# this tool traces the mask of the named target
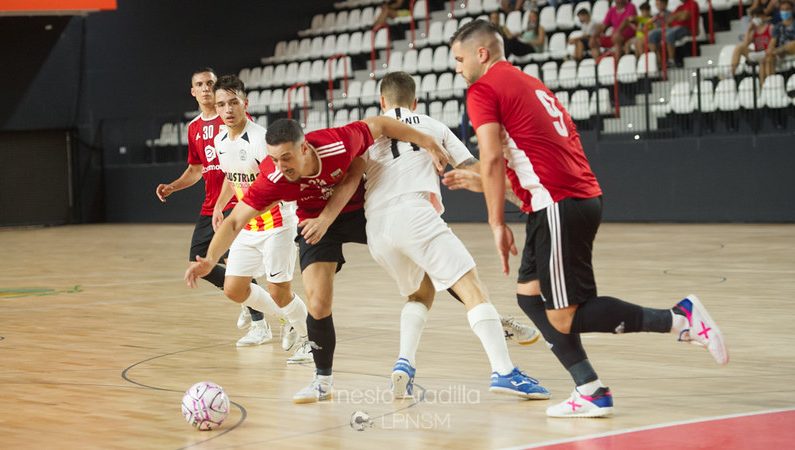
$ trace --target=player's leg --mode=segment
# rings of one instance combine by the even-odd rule
[[[326,233],[320,241],[312,245],[307,244],[302,235],[298,235],[299,258],[308,304],[307,329],[316,371],[314,380],[306,387],[293,396],[294,403],[310,403],[330,399],[332,395],[333,379],[332,374],[333,358],[336,342],[332,313],[333,282],[336,272],[340,270],[345,262],[342,250],[342,243],[351,242],[366,244],[365,219],[363,209],[339,215],[329,227]]]
[[[400,326],[400,341],[399,356],[393,368],[391,376],[393,394],[394,398],[408,398],[413,396],[413,384],[416,371],[416,354],[419,344],[435,294],[434,288],[430,279],[425,274],[420,286],[415,292],[408,296],[408,300],[401,311]]]
[[[296,229],[293,225],[270,231],[263,249],[263,262],[268,283],[268,290],[278,307],[283,318],[282,333],[282,348],[288,351],[298,343],[296,350],[287,360],[288,364],[304,363],[312,361],[311,349],[308,343],[307,320],[307,309],[302,299],[292,290],[291,283],[293,276],[297,251],[295,243]]]

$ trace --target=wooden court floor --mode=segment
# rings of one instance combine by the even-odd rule
[[[418,354],[416,380],[422,398],[392,403],[388,397],[388,377],[398,349],[398,318],[403,303],[390,279],[371,259],[365,247],[352,245],[345,250],[348,263],[337,278],[334,317],[338,339],[335,363],[336,400],[322,404],[294,405],[290,397],[311,379],[312,367],[285,365],[286,355],[276,343],[237,349],[233,343],[243,334],[234,327],[239,308],[206,283],[192,291],[182,283],[192,225],[97,225],[0,230],[0,382],[5,410],[0,415],[0,448],[238,449],[257,448],[488,448],[512,447],[695,419],[795,407],[795,305],[795,225],[708,225],[604,224],[596,241],[595,262],[600,293],[655,307],[668,307],[688,293],[697,293],[725,333],[731,353],[730,365],[719,368],[703,349],[676,343],[672,335],[589,335],[583,339],[594,366],[614,393],[617,411],[611,419],[548,419],[543,412],[550,402],[565,400],[572,388],[569,377],[542,342],[526,348],[509,343],[514,362],[553,391],[551,401],[521,401],[488,393],[489,369],[487,359],[467,323],[463,308],[446,294],[440,294],[432,310]],[[483,224],[461,224],[452,226],[476,258],[482,276],[499,311],[526,320],[516,305],[513,278],[500,275],[489,229]],[[229,418],[218,431],[195,432],[180,415],[180,400],[185,389],[200,380],[211,380],[223,386],[234,403]],[[682,436],[679,448],[738,448],[728,437],[721,443],[707,442],[696,432]],[[362,431],[352,430],[349,419],[356,412],[367,413],[374,425]],[[524,239],[523,227],[514,227],[518,239]],[[294,288],[304,295],[299,275]],[[519,260],[511,261],[514,274]]]

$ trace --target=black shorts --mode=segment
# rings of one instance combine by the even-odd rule
[[[190,262],[196,261],[196,256],[206,256],[210,243],[214,235],[214,231],[212,225],[212,216],[200,215],[195,226],[192,237],[189,258]],[[222,263],[228,256],[228,250],[221,259]],[[223,212],[225,217],[229,215],[231,210]]]
[[[337,262],[337,273],[345,262],[342,250],[342,244],[352,242],[367,245],[366,230],[366,221],[363,209],[354,211],[340,214],[328,229],[326,233],[320,241],[313,245],[307,244],[299,230],[296,240],[299,245],[299,253],[300,265],[302,273],[310,265],[315,262]]]
[[[579,304],[596,297],[597,291],[592,264],[592,254],[593,242],[601,221],[602,197],[588,199],[565,199],[529,216],[526,228],[526,239],[519,271],[518,282],[523,283],[535,280],[540,280],[541,293],[547,309],[561,309],[575,304]]]

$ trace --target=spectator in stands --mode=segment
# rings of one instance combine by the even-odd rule
[[[393,19],[400,16],[407,16],[411,13],[405,6],[406,0],[387,0],[382,4],[380,12],[373,24],[373,27],[386,24],[389,19]]]
[[[647,33],[654,28],[654,17],[651,16],[651,10],[649,2],[644,2],[639,7],[640,14],[634,19],[634,23],[636,30],[635,37],[626,42],[624,52],[629,54],[633,46],[636,57],[640,57],[645,48],[645,42]]]
[[[621,57],[623,50],[623,46],[626,41],[634,36],[635,32],[635,28],[633,22],[637,14],[636,6],[627,0],[615,0],[615,4],[609,9],[603,23],[597,26],[596,31],[591,38],[590,45],[592,56],[598,58],[602,48],[611,49],[615,57]],[[609,27],[612,27],[612,33],[607,36],[605,33]]]
[[[783,0],[780,2],[779,13],[782,20],[773,28],[772,39],[767,48],[765,58],[760,69],[760,83],[764,83],[765,79],[770,75],[775,73],[778,60],[785,57],[795,55],[795,21],[793,18],[793,4],[791,0]]]
[[[582,60],[585,55],[586,51],[589,47],[591,37],[596,31],[596,24],[591,21],[591,15],[589,9],[582,7],[576,13],[578,19],[582,34],[571,33],[576,36],[574,36],[569,39],[568,43],[574,46],[574,53],[573,58],[577,61]]]
[[[763,7],[757,7],[750,10],[751,22],[742,43],[736,46],[733,52],[729,76],[734,76],[740,61],[741,56],[745,56],[747,60],[755,63],[759,63],[765,58],[767,49],[772,38],[772,26],[766,19]],[[752,52],[749,47],[752,43],[754,47]]]
[[[513,34],[508,30],[504,30],[505,45],[507,50],[507,54],[512,54],[518,56],[523,56],[532,53],[541,53],[545,51],[546,36],[544,28],[539,23],[539,15],[537,10],[531,10],[528,14],[528,21],[526,30],[518,34]]]
[[[665,33],[665,42],[667,53],[668,65],[675,66],[675,43],[687,36],[693,36],[694,39],[698,33],[699,7],[695,0],[684,0],[666,20],[664,29]],[[649,44],[651,50],[657,52],[659,61],[662,55],[658,52],[662,39],[662,33],[663,29],[654,29],[649,34]]]
[[[756,8],[762,8],[765,16],[771,18],[771,23],[774,25],[781,21],[779,13],[779,0],[754,0],[750,8],[749,9],[749,13]]]
[[[525,0],[501,0],[500,4],[500,8],[506,15],[513,11],[522,11],[524,6]]]

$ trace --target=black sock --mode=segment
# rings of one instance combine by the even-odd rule
[[[580,337],[578,333],[564,334],[559,332],[549,323],[543,301],[540,295],[532,296],[517,294],[517,300],[520,307],[541,332],[545,339],[551,346],[552,351],[572,377],[576,385],[580,385],[599,379],[597,375],[587,358],[587,354],[582,346]]]
[[[224,285],[225,275],[225,268],[219,265],[215,265],[212,269],[203,279],[204,279],[211,283],[220,289],[223,289]]]
[[[333,320],[331,315],[322,319],[316,320],[311,314],[307,314],[307,320],[308,338],[314,345],[312,349],[312,353],[316,368],[317,375],[332,375],[333,358],[336,342],[336,338]]]
[[[646,308],[611,297],[597,297],[580,304],[573,318],[571,328],[571,333],[603,332],[612,333],[653,332],[667,333],[671,331],[672,321],[670,310],[666,309],[662,310],[650,308]]]

